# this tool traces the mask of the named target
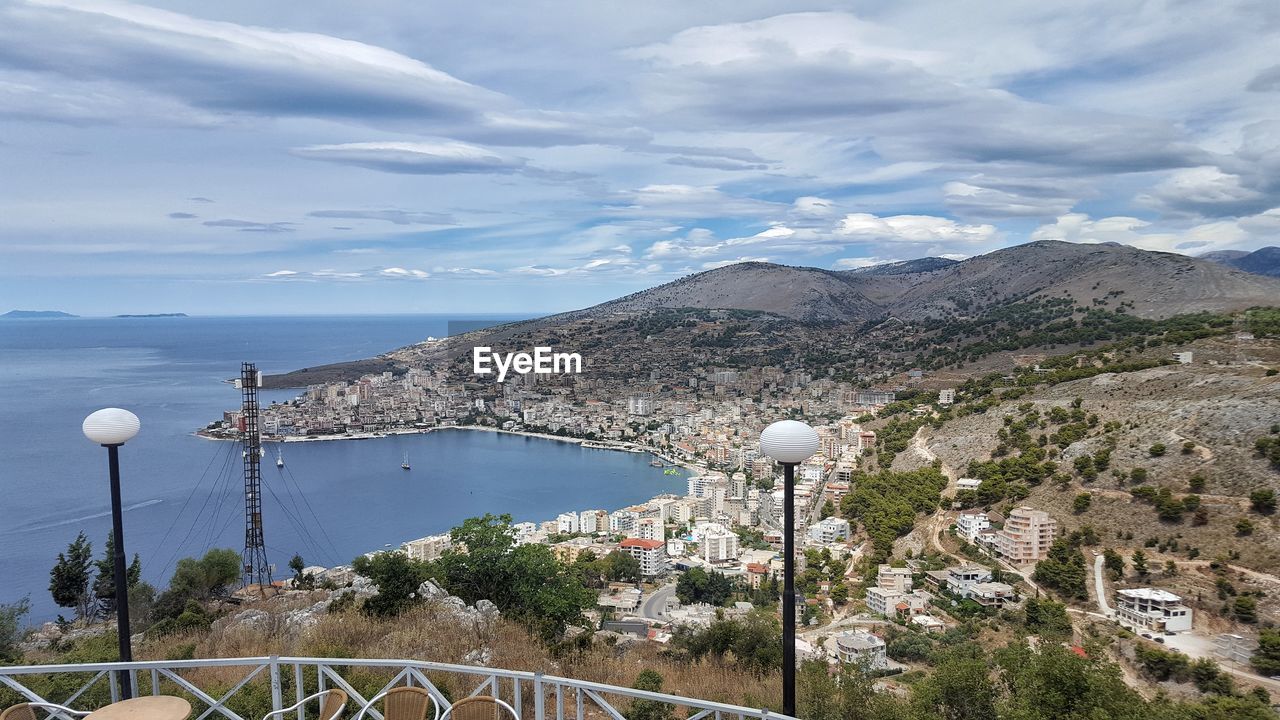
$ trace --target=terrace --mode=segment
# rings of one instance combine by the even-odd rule
[[[263,657],[0,667],[0,708],[18,702],[50,702],[81,710],[92,710],[122,699],[120,673],[127,673],[138,695],[177,695],[192,703],[192,720],[257,720],[270,711],[280,710],[309,695],[331,688],[343,689],[351,697],[344,716],[353,717],[371,698],[392,687],[404,685],[425,688],[443,709],[466,696],[489,695],[511,704],[525,720],[626,720],[631,703],[638,700],[665,704],[686,720],[795,720],[789,716],[769,711],[530,672],[408,660],[284,657]],[[290,720],[307,720],[308,707],[286,716]],[[46,711],[49,719],[72,720],[52,711]],[[376,720],[384,720],[375,707],[367,713]]]

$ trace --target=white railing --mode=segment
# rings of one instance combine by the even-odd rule
[[[505,701],[517,709],[525,720],[589,720],[601,719],[626,720],[625,712],[615,707],[610,698],[653,701],[686,709],[686,720],[795,720],[787,716],[769,711],[530,672],[409,660],[280,657],[266,657],[0,667],[0,689],[9,688],[31,702],[51,702],[74,708],[87,703],[94,694],[102,705],[102,684],[107,686],[111,703],[120,699],[120,673],[127,673],[136,694],[177,694],[187,697],[193,705],[192,720],[255,720],[238,715],[227,703],[265,671],[270,681],[272,711],[286,707],[284,699],[286,677],[297,702],[311,693],[336,687],[347,692],[354,707],[363,707],[368,701],[336,668],[364,668],[383,671],[391,677],[371,697],[398,684],[423,687],[446,709],[451,702],[427,673],[458,679],[466,696],[489,695]],[[181,672],[213,668],[242,668],[245,674],[223,694],[204,690]],[[34,678],[68,680],[73,673],[91,676],[82,684],[53,682],[66,697],[45,697],[28,686],[38,684]],[[295,720],[307,720],[305,708],[299,708]],[[377,720],[384,718],[373,708],[369,713]],[[59,715],[49,711],[49,720]]]

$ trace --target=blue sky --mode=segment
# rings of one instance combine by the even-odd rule
[[[55,308],[80,313],[531,312],[584,306],[728,262],[753,259],[840,269],[927,255],[968,256],[1033,239],[1123,243],[1190,254],[1280,243],[1280,65],[1274,53],[1280,6],[1271,2],[1016,2],[822,3],[710,0],[686,2],[359,3],[168,2],[149,5],[75,0],[6,0],[0,17],[0,308]]]

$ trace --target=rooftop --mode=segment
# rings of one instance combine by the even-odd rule
[[[1128,598],[1145,600],[1168,603],[1181,601],[1182,597],[1167,591],[1154,588],[1134,588],[1118,590],[1117,593]]]

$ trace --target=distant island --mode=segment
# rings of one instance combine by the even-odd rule
[[[60,311],[42,310],[43,311],[23,310],[12,310],[0,316],[0,318],[11,319],[57,318],[74,318],[79,316]]]
[[[113,316],[116,318],[173,318],[177,317],[184,318],[189,316],[184,313],[157,313],[155,314],[122,314]]]

